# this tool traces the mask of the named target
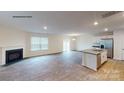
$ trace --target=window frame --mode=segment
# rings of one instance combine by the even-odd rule
[[[30,40],[31,40],[31,44],[30,43],[31,47],[30,50],[33,51],[45,51],[49,49],[49,38],[47,37],[38,36],[32,36]],[[35,38],[39,38],[40,39],[39,42],[38,46],[39,44],[39,49],[33,49],[32,46],[36,44],[32,44],[33,43],[32,40],[33,37]],[[46,49],[43,49],[42,46],[44,46],[42,42],[43,37],[44,38],[48,40],[47,41],[46,45],[47,45]]]

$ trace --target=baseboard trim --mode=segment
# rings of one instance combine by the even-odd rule
[[[52,53],[40,55],[33,56],[27,57],[22,58],[24,59],[29,59],[27,58],[37,57],[50,55],[60,54],[64,52],[55,52],[57,53]]]
[[[82,52],[84,51],[75,50],[72,50],[70,51]]]

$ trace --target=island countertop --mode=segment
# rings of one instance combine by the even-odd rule
[[[102,49],[98,50],[94,49],[87,49],[82,51],[85,53],[87,53],[97,55],[105,51],[108,51],[106,49]]]

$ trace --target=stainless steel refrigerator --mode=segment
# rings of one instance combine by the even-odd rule
[[[113,39],[112,38],[109,38],[105,39],[101,39],[101,43],[100,41],[101,45],[105,46],[103,48],[107,50],[107,57],[112,58],[113,58]]]

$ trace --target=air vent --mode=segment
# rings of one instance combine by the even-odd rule
[[[14,18],[32,18],[32,16],[11,16]]]
[[[121,12],[122,11],[112,11],[108,12],[102,15],[102,18],[110,17],[111,16]]]

